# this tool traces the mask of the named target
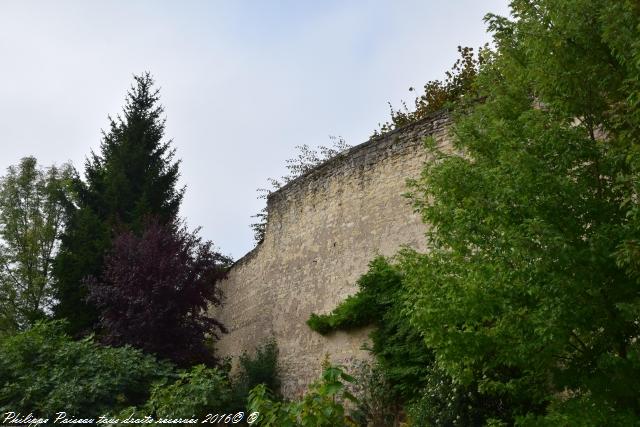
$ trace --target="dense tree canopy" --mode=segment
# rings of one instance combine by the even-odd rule
[[[67,218],[63,203],[74,174],[73,168],[68,164],[46,168],[38,167],[35,157],[27,157],[22,159],[18,165],[9,167],[5,176],[0,179],[0,334],[28,328],[34,324],[36,320],[46,317],[52,306],[52,265]]]
[[[122,115],[110,120],[109,132],[104,132],[99,154],[92,153],[85,165],[85,181],[75,180],[76,201],[69,205],[70,221],[62,240],[61,250],[56,260],[55,273],[57,280],[56,296],[59,302],[55,310],[57,316],[68,319],[71,332],[76,333],[91,330],[99,318],[95,307],[86,302],[87,290],[83,280],[88,276],[100,276],[103,266],[103,258],[117,232],[128,230],[140,233],[146,220],[152,217],[164,224],[173,224],[177,217],[184,190],[176,188],[178,177],[178,162],[173,161],[174,152],[170,147],[170,141],[164,141],[165,120],[162,116],[164,110],[159,104],[159,94],[149,73],[135,77],[135,83],[128,93]]]
[[[427,385],[411,412],[440,426],[463,421],[468,408],[483,416],[471,424],[576,425],[636,425],[640,419],[640,345],[639,216],[638,211],[640,113],[640,6],[636,1],[574,0],[513,0],[511,19],[489,15],[487,21],[495,36],[495,51],[485,50],[472,86],[475,102],[456,101],[453,154],[429,144],[431,160],[411,189],[416,209],[431,226],[427,235],[430,250],[426,255],[406,250],[396,258],[404,291],[401,298],[407,320],[434,353],[435,363],[426,376]],[[327,317],[310,319],[320,325],[354,317],[354,306],[376,287],[369,285]],[[461,402],[453,392],[463,387],[479,393],[452,414],[449,409]],[[447,403],[436,413],[438,399]],[[435,383],[449,384],[450,393]],[[497,402],[496,411],[485,411]]]
[[[524,396],[547,407],[547,414],[536,422],[563,423],[572,420],[595,425],[636,423],[640,415],[640,391],[636,380],[640,374],[640,350],[637,339],[640,334],[640,284],[635,273],[638,227],[634,215],[637,210],[637,166],[633,157],[638,145],[637,97],[640,72],[640,8],[636,1],[537,0],[512,2],[514,21],[489,15],[488,22],[495,35],[497,50],[488,59],[476,80],[485,103],[463,111],[454,129],[456,144],[463,156],[432,152],[436,160],[428,165],[415,188],[416,204],[427,222],[435,225],[429,235],[430,254],[406,256],[404,266],[412,297],[406,301],[413,320],[436,353],[437,364],[463,383],[478,377],[483,393],[506,396]],[[516,419],[534,421],[534,413],[515,413]]]
[[[203,242],[193,233],[189,233],[183,228],[151,222],[139,237],[130,230],[117,236],[106,258],[104,272],[98,277],[88,277],[89,298],[101,312],[100,322],[104,339],[107,344],[119,346],[127,344],[183,365],[213,361],[213,350],[205,346],[206,335],[217,337],[217,333],[226,331],[223,325],[206,314],[209,305],[221,305],[221,295],[216,283],[224,275],[231,260],[213,251],[210,242]]]

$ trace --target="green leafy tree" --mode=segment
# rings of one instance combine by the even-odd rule
[[[146,73],[135,77],[135,82],[127,96],[122,115],[110,120],[109,132],[104,132],[99,154],[92,153],[85,165],[84,180],[75,180],[76,202],[69,204],[70,219],[54,269],[57,281],[56,296],[59,302],[55,309],[57,317],[69,319],[70,331],[75,334],[92,330],[98,318],[97,309],[86,301],[87,289],[84,280],[89,276],[99,277],[102,272],[105,252],[109,249],[114,235],[125,230],[141,233],[146,221],[151,218],[163,224],[175,224],[184,190],[176,187],[179,175],[178,168],[179,162],[173,161],[174,151],[170,146],[171,141],[164,141],[165,121],[162,108],[159,104],[159,94],[150,75]]]
[[[0,179],[0,333],[13,332],[30,327],[38,320],[48,316],[53,303],[52,286],[52,264],[59,246],[60,236],[64,229],[67,217],[63,202],[64,196],[68,194],[74,171],[70,164],[65,164],[60,167],[41,168],[34,157],[24,157],[18,165],[9,167],[5,176]]]
[[[359,290],[356,294],[349,297],[329,314],[322,315],[312,314],[307,323],[311,329],[323,334],[327,334],[336,330],[346,330],[368,326],[376,326],[370,335],[372,342],[371,350],[390,383],[393,397],[399,402],[409,400],[418,393],[424,384],[424,375],[433,359],[432,352],[427,348],[419,331],[410,325],[409,319],[403,311],[403,302],[405,295],[402,272],[383,257],[377,257],[369,265],[369,271],[359,278],[357,283]]]
[[[62,321],[49,322],[39,322],[31,329],[11,336],[0,342],[0,412],[4,413],[10,411],[26,415],[31,412],[43,417],[55,417],[56,412],[63,411],[76,417],[96,417],[108,413],[114,413],[128,406],[143,404],[148,399],[151,386],[156,381],[166,382],[177,376],[169,363],[158,362],[152,357],[130,347],[112,348],[99,346],[90,337],[75,342],[64,331],[65,327]]]
[[[311,329],[323,334],[327,334],[336,330],[348,330],[365,326],[375,326],[370,335],[372,344],[368,349],[376,359],[369,371],[360,369],[357,397],[360,402],[356,415],[368,425],[398,425],[403,407],[409,414],[413,425],[419,426],[478,425],[491,418],[508,416],[514,409],[530,403],[480,392],[476,379],[465,383],[458,381],[434,363],[435,349],[427,345],[419,328],[412,324],[406,305],[413,300],[414,290],[406,283],[404,265],[377,256],[369,265],[369,269],[357,282],[358,292],[348,298],[330,313],[325,315],[312,314],[307,322]],[[397,255],[400,260],[413,252],[406,250]]]
[[[432,160],[412,187],[415,207],[432,226],[428,232],[429,254],[405,251],[397,257],[405,294],[401,311],[434,354],[434,363],[424,372],[425,386],[408,408],[415,425],[637,425],[640,421],[640,390],[636,380],[640,373],[640,273],[639,216],[640,54],[640,7],[636,1],[520,0],[511,2],[513,20],[488,14],[487,21],[495,36],[496,51],[484,51],[472,86],[473,102],[465,102],[467,95],[455,100],[454,153],[440,151],[431,142],[428,147]],[[311,317],[310,325],[320,331],[359,324],[370,317],[363,289],[328,316]]]
[[[636,380],[640,374],[640,284],[637,273],[638,211],[638,123],[640,8],[636,1],[572,0],[521,0],[512,2],[513,20],[488,15],[489,28],[495,33],[496,51],[488,55],[477,78],[477,87],[485,102],[464,109],[454,128],[456,149],[464,155],[449,155],[430,147],[433,158],[414,187],[416,207],[432,227],[428,235],[431,251],[427,254],[405,254],[401,263],[412,297],[406,309],[429,347],[436,349],[436,363],[459,384],[477,383],[480,392],[503,399],[527,402],[495,421],[533,425],[636,425],[640,419],[640,389]]]

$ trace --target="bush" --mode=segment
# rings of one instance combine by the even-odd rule
[[[253,357],[245,351],[239,358],[239,371],[232,379],[232,398],[231,409],[239,411],[244,411],[247,403],[247,400],[250,390],[263,383],[273,396],[280,397],[280,380],[277,361],[278,357],[278,349],[275,338],[271,338],[257,347]]]
[[[25,414],[32,412],[41,416],[50,417],[60,410],[79,418],[94,418],[108,414],[126,418],[132,415],[141,418],[148,416],[156,418],[186,418],[197,417],[201,419],[209,413],[229,412],[232,401],[232,393],[228,373],[218,368],[208,368],[201,364],[186,370],[176,370],[172,364],[160,361],[128,346],[117,348],[103,347],[95,343],[91,337],[75,342],[63,332],[66,327],[62,321],[39,323],[30,330],[5,339],[0,342],[0,413],[10,411]]]
[[[308,392],[300,401],[282,402],[275,400],[264,384],[259,385],[252,389],[249,395],[249,412],[260,412],[256,425],[263,426],[292,427],[296,426],[313,427],[356,426],[356,422],[346,413],[344,404],[348,401],[357,403],[357,399],[348,391],[346,385],[355,381],[353,377],[346,374],[342,368],[334,366],[327,366],[319,380],[310,385]]]
[[[426,385],[417,398],[407,405],[406,410],[412,426],[422,426],[426,427],[437,426],[455,426],[484,425],[487,420],[509,417],[508,411],[513,405],[494,397],[479,394],[476,383],[464,385],[455,380],[435,364],[429,367],[426,377]]]
[[[354,396],[357,398],[358,402],[351,414],[351,415],[358,425],[370,427],[379,427],[398,426],[401,420],[401,410],[400,403],[392,389],[392,387],[382,367],[376,362],[358,361],[354,368],[353,375],[355,378],[355,382],[352,386]]]
[[[329,314],[322,315],[312,314],[306,324],[313,330],[324,335],[337,330],[347,330],[383,322],[379,315],[398,302],[395,297],[402,286],[402,278],[398,271],[383,257],[376,257],[369,265],[369,271],[358,279],[359,292],[349,297],[344,301]]]
[[[151,415],[157,419],[164,418],[197,418],[201,420],[209,413],[220,413],[229,412],[232,395],[229,379],[226,373],[216,368],[208,368],[203,365],[198,365],[188,370],[181,371],[175,381],[161,381],[154,384],[151,391],[149,400],[138,410],[131,408],[123,412],[129,416],[132,410],[142,415]]]
[[[90,337],[75,342],[63,332],[66,327],[63,321],[38,322],[32,329],[7,338],[0,342],[0,412],[12,411],[27,414],[31,412],[50,416],[62,410],[80,417],[93,417],[144,402],[149,395],[149,388],[154,381],[172,377],[172,365],[161,362],[130,347],[113,348],[100,346]]]

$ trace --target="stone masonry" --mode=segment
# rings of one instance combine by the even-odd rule
[[[275,337],[280,351],[279,359],[285,396],[293,397],[302,393],[308,384],[320,374],[322,361],[328,353],[332,362],[345,363],[354,358],[366,358],[368,353],[360,348],[367,339],[368,329],[348,333],[339,332],[324,336],[310,330],[305,323],[311,313],[328,313],[348,296],[356,292],[356,281],[367,269],[368,263],[377,255],[393,255],[402,244],[425,251],[425,226],[403,193],[407,192],[406,179],[419,177],[427,156],[422,143],[425,136],[434,136],[439,145],[447,145],[448,116],[442,112],[361,144],[327,161],[270,195],[267,202],[268,220],[264,241],[234,264],[222,287],[225,297],[225,306],[215,314],[230,330],[217,345],[219,356],[236,356],[245,351],[251,352],[269,337]]]

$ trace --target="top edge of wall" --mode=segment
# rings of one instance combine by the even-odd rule
[[[277,190],[270,193],[267,197],[267,206],[270,200],[277,197],[292,187],[300,183],[310,176],[315,174],[320,170],[330,167],[333,163],[337,163],[341,159],[351,156],[360,151],[365,150],[372,146],[381,142],[387,140],[397,134],[404,133],[412,128],[436,121],[449,115],[449,111],[445,109],[441,109],[423,118],[395,129],[384,134],[370,137],[367,141],[352,147],[344,151],[317,165],[303,174],[289,182]]]
[[[421,119],[397,128],[382,135],[372,136],[369,140],[350,148],[323,162],[296,178],[277,190],[269,194],[267,198],[267,213],[277,200],[282,201],[291,189],[303,185],[305,181],[313,179],[324,171],[330,170],[337,165],[343,160],[354,156],[363,151],[373,149],[400,134],[410,132],[413,128],[417,128],[437,122],[437,121],[450,118],[450,110],[443,109],[432,113]],[[249,261],[258,253],[262,245],[261,241],[251,250],[232,264],[231,268],[236,267]]]

